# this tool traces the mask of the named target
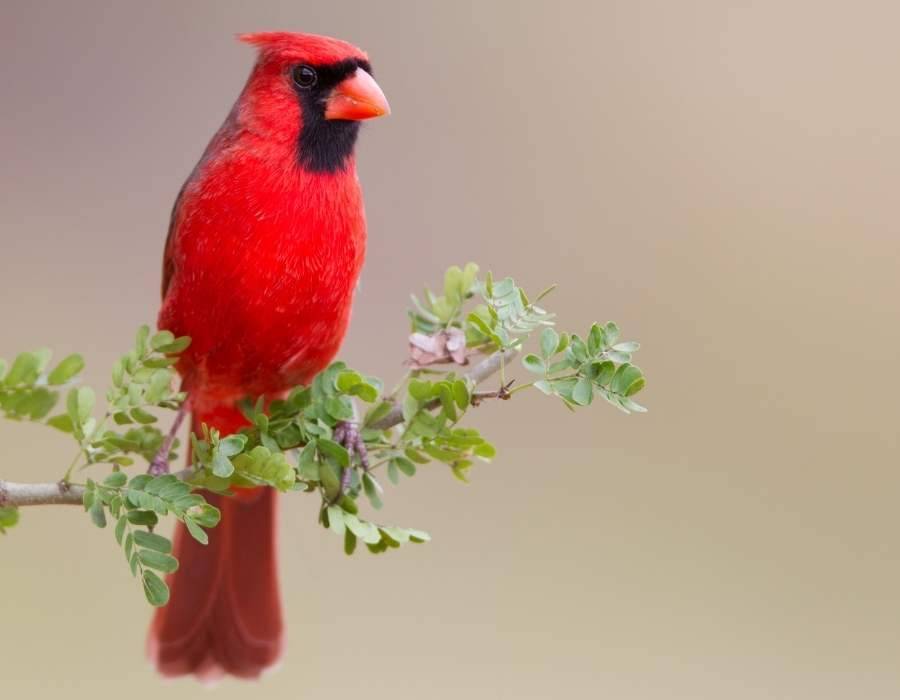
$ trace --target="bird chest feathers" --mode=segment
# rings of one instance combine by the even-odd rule
[[[186,360],[205,385],[232,384],[270,391],[282,388],[254,386],[253,376],[282,376],[285,382],[305,381],[321,368],[336,351],[346,330],[353,294],[365,253],[365,222],[359,185],[351,163],[345,171],[328,174],[307,174],[295,166],[288,169],[258,167],[258,155],[252,159],[236,158],[210,163],[185,188],[176,218],[172,251],[176,268],[161,315],[160,325],[195,339]],[[177,264],[181,258],[194,261],[190,266]]]

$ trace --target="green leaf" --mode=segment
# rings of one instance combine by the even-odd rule
[[[582,363],[588,360],[588,349],[583,340],[577,335],[573,334],[570,338],[570,343],[568,351],[578,363]]]
[[[395,485],[399,483],[399,471],[396,464],[394,460],[390,460],[387,465],[387,474],[390,481]]]
[[[127,519],[125,515],[121,515],[118,520],[114,532],[117,543],[121,545],[126,528],[127,524]]]
[[[138,423],[144,425],[151,424],[157,421],[157,417],[151,414],[145,410],[139,407],[135,407],[130,412],[130,416]]]
[[[556,353],[560,342],[560,338],[558,333],[552,328],[548,327],[543,329],[540,339],[541,355],[546,360],[548,359]]]
[[[125,473],[121,472],[113,472],[106,477],[103,481],[103,485],[114,488],[122,488],[127,482],[127,477]]]
[[[462,269],[455,265],[448,268],[445,273],[444,282],[444,294],[451,304],[459,304],[464,296],[464,282]]]
[[[349,513],[344,513],[343,517],[346,527],[352,531],[359,539],[368,544],[376,544],[381,538],[376,526],[370,522],[361,520],[354,515]]]
[[[118,425],[127,425],[135,423],[128,415],[126,412],[119,411],[113,414],[113,418],[114,422]]]
[[[609,322],[603,327],[607,345],[615,345],[620,335],[619,327],[613,322]]]
[[[591,404],[593,393],[593,387],[591,381],[585,377],[580,377],[576,383],[572,391],[572,400],[577,404],[584,406]]]
[[[640,391],[645,385],[645,378],[642,376],[635,379],[624,392],[624,397],[629,397]],[[641,407],[637,409],[632,408],[631,410],[636,410],[639,412],[643,412],[646,410]]]
[[[464,380],[458,379],[453,382],[452,389],[454,399],[457,405],[460,410],[465,410],[468,408],[470,401],[470,396],[467,384]]]
[[[553,392],[550,382],[543,380],[537,381],[532,385],[543,393],[550,396]]]
[[[344,535],[346,527],[344,517],[344,512],[340,507],[332,505],[328,507],[326,511],[327,515],[329,529],[339,535]]]
[[[616,372],[616,365],[611,361],[607,360],[602,362],[591,364],[591,378],[594,383],[601,386],[607,386]]]
[[[134,350],[137,355],[143,355],[147,349],[147,342],[150,332],[148,325],[143,325],[137,330],[136,336]]]
[[[4,384],[9,387],[24,384],[31,385],[37,378],[39,373],[40,359],[37,353],[26,352],[18,354],[4,379]]]
[[[534,373],[542,375],[546,372],[546,367],[544,361],[536,355],[532,354],[529,354],[522,358],[522,362],[526,369]]]
[[[94,406],[95,397],[93,390],[89,387],[77,387],[70,390],[67,396],[67,412],[73,424],[82,425],[87,421],[90,416]]]
[[[626,397],[621,399],[620,404],[626,411],[630,411],[638,413],[646,413],[647,409],[643,406],[637,403],[630,398]]]
[[[605,334],[603,327],[596,323],[594,323],[591,328],[588,336],[587,347],[589,355],[595,356],[601,352],[607,344]]]
[[[420,402],[428,400],[433,397],[432,385],[430,382],[417,379],[411,379],[408,386],[408,392],[410,396]]]
[[[347,393],[357,385],[363,382],[363,377],[358,373],[354,371],[344,371],[337,375],[335,382],[335,386],[340,392]]]
[[[617,370],[610,384],[610,388],[613,392],[627,396],[634,394],[643,387],[643,379],[641,370],[637,366],[626,363],[620,366]]]
[[[473,262],[468,262],[463,269],[462,289],[464,294],[467,295],[471,294],[474,285],[476,281],[479,268],[479,266]]]
[[[172,551],[172,543],[167,538],[155,533],[151,533],[143,530],[138,530],[134,532],[134,540],[135,544],[141,547],[149,549],[159,553],[168,554]]]
[[[328,458],[333,460],[338,466],[343,467],[349,466],[349,454],[346,448],[334,441],[322,438],[318,440],[317,443],[319,452]]]
[[[168,586],[165,583],[157,574],[149,570],[144,570],[142,574],[142,582],[146,598],[151,605],[158,607],[166,605],[169,599],[170,594]]]
[[[158,523],[158,517],[155,512],[148,510],[128,510],[125,515],[130,524],[152,527]]]
[[[151,375],[144,398],[147,404],[155,405],[170,393],[171,383],[173,376],[172,370],[166,369],[158,369]]]
[[[185,516],[184,523],[188,531],[194,539],[204,545],[208,545],[208,535],[193,519]]]
[[[178,569],[178,560],[171,555],[148,549],[139,549],[138,554],[139,560],[143,566],[158,570],[164,573],[172,573]],[[135,531],[135,544],[138,544],[138,536],[140,531]]]
[[[300,454],[298,464],[298,471],[300,478],[309,481],[319,481],[319,466],[316,460],[316,441],[312,441],[305,445]]]
[[[371,409],[367,414],[365,418],[364,425],[372,425],[388,414],[391,410],[393,406],[390,401],[382,401]]]
[[[235,469],[228,457],[219,450],[214,453],[212,458],[211,467],[213,474],[222,478],[228,478],[234,473]]]
[[[442,411],[449,421],[454,422],[457,420],[456,405],[453,396],[451,385],[447,382],[442,382],[437,385],[439,392],[439,396],[443,411]]]
[[[174,334],[166,330],[162,330],[155,334],[150,341],[150,345],[153,350],[159,351],[164,347],[171,345],[175,340]]]
[[[104,505],[101,499],[95,498],[92,503],[89,510],[90,516],[95,525],[100,528],[105,528],[107,523],[105,514]]]
[[[353,418],[353,410],[350,401],[343,397],[339,396],[330,396],[325,399],[324,406],[326,412],[336,420],[341,421],[349,420]]]
[[[67,414],[61,414],[54,416],[47,420],[47,425],[66,433],[70,433],[73,431],[73,427],[71,419]]]
[[[85,365],[83,357],[78,354],[71,354],[62,360],[49,375],[47,380],[49,384],[54,386],[64,384],[82,371]]]
[[[492,459],[496,456],[496,448],[490,443],[484,442],[474,447],[473,452],[476,456],[484,460],[488,461]]]
[[[367,403],[373,403],[378,399],[379,393],[379,389],[369,383],[364,381],[354,386],[351,391],[351,394],[358,397],[363,401]]]
[[[404,457],[395,457],[391,463],[395,463],[398,469],[407,476],[410,477],[414,476],[416,472],[416,466],[408,459]]]
[[[420,530],[408,529],[407,532],[409,536],[410,541],[417,543],[422,543],[430,541],[431,537],[429,533]]]
[[[345,529],[344,538],[344,551],[348,556],[353,554],[355,550],[357,542],[357,538],[355,534],[351,531],[349,529]]]
[[[19,509],[16,507],[5,506],[0,508],[0,534],[5,534],[6,530],[15,526],[19,521]]]
[[[408,447],[404,450],[404,454],[413,462],[417,464],[428,464],[431,460],[420,452],[412,447]]]
[[[216,507],[204,502],[190,506],[187,516],[194,520],[198,524],[207,528],[212,528],[218,525],[221,519],[221,511]]]
[[[367,473],[364,473],[362,479],[364,491],[371,505],[376,509],[382,508],[383,503],[382,503],[379,492],[380,488],[374,478]]]
[[[180,354],[190,346],[192,338],[188,336],[182,336],[177,338],[173,341],[155,348],[158,352],[166,354]]]

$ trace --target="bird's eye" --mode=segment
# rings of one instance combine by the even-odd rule
[[[299,88],[308,89],[312,87],[316,84],[318,77],[316,71],[308,65],[297,65],[292,70],[292,78],[294,82]]]

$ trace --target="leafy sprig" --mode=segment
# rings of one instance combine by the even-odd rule
[[[9,419],[42,421],[75,437],[79,450],[63,480],[67,488],[83,488],[83,505],[95,524],[104,528],[110,519],[133,574],[141,579],[146,597],[154,605],[166,604],[169,589],[160,575],[174,572],[178,566],[169,540],[153,530],[163,517],[175,517],[199,543],[208,543],[207,530],[217,525],[221,513],[204,499],[203,490],[229,495],[239,488],[269,487],[312,494],[319,497],[318,522],[342,538],[346,554],[353,554],[361,540],[372,553],[382,553],[408,542],[421,543],[431,539],[425,531],[374,522],[360,514],[361,499],[376,511],[383,508],[385,493],[381,473],[395,486],[431,462],[443,463],[456,478],[467,482],[473,465],[494,459],[496,448],[476,429],[466,424],[472,407],[491,398],[509,399],[529,387],[555,397],[571,410],[591,404],[596,395],[626,412],[645,411],[632,397],[645,386],[644,375],[631,359],[639,344],[621,340],[615,323],[594,324],[584,338],[555,330],[555,315],[537,304],[554,288],[550,287],[533,300],[510,278],[479,277],[477,264],[448,268],[440,296],[426,289],[422,299],[412,296],[410,369],[393,390],[385,393],[383,382],[336,361],[311,382],[276,398],[249,397],[240,404],[248,425],[228,436],[205,424],[192,436],[190,469],[178,475],[127,477],[123,471],[139,458],[150,463],[166,438],[155,425],[158,410],[178,410],[186,396],[175,388],[175,365],[191,339],[140,328],[134,346],[115,365],[101,418],[95,418],[95,393],[87,386],[72,386],[67,393],[65,412],[48,419],[63,387],[75,383],[84,363],[78,355],[68,357],[48,372],[49,353],[43,350],[18,356],[8,372],[0,361],[0,411]],[[521,358],[525,369],[538,377],[513,387],[506,361],[533,341],[534,350]],[[498,389],[477,391],[478,368],[500,369]],[[78,485],[71,474],[105,464],[113,470],[103,478]],[[18,521],[18,511],[4,502],[0,481],[0,533]],[[359,441],[349,440],[348,422],[357,424]],[[469,375],[462,369],[478,357],[483,358]]]
[[[522,361],[526,369],[543,377],[532,384],[543,393],[559,397],[568,408],[589,405],[596,394],[625,412],[646,412],[645,408],[630,398],[644,387],[645,381],[642,371],[631,362],[632,354],[640,348],[635,341],[618,342],[619,332],[617,325],[610,322],[604,325],[593,324],[585,342],[577,335],[558,334],[553,328],[544,328],[540,341],[540,354],[527,354]]]
[[[147,474],[140,474],[129,479],[122,471],[114,471],[99,483],[89,479],[85,487],[83,501],[84,507],[97,527],[106,528],[108,516],[117,521],[114,530],[116,540],[123,549],[133,575],[139,576],[148,602],[155,606],[164,605],[169,599],[168,585],[155,572],[172,573],[178,568],[178,560],[171,555],[172,545],[169,539],[152,531],[162,517],[171,515],[184,524],[192,537],[205,546],[208,542],[208,536],[204,529],[215,527],[220,519],[220,512],[200,495],[192,492],[192,486],[172,475],[153,477]]]

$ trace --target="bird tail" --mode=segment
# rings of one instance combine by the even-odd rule
[[[168,577],[171,594],[169,603],[156,611],[148,636],[148,655],[159,672],[168,677],[194,674],[202,680],[214,680],[224,675],[254,679],[279,659],[283,646],[283,630],[276,557],[277,500],[275,491],[267,487],[240,491],[229,498],[205,492],[206,501],[222,510],[221,524],[209,532],[209,544],[201,545],[178,523],[174,540],[174,554],[180,562],[179,569]],[[219,408],[208,415],[193,416],[191,429],[195,431],[203,421],[225,434],[236,431],[244,422],[237,410]]]

